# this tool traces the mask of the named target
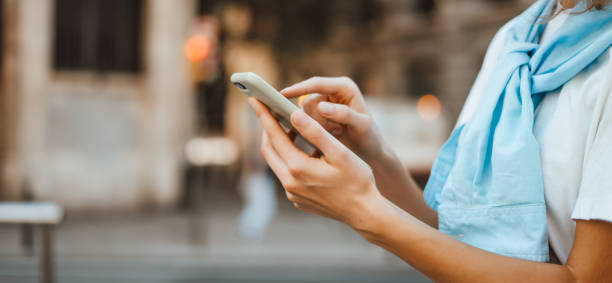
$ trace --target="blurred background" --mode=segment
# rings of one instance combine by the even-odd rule
[[[58,282],[428,282],[423,276],[386,251],[371,245],[341,223],[297,211],[286,199],[277,181],[259,155],[260,129],[242,94],[229,83],[230,74],[241,71],[254,71],[278,89],[314,76],[349,76],[360,86],[380,130],[421,184],[425,183],[435,156],[452,128],[482,62],[488,43],[498,28],[529,5],[530,0],[226,0],[0,0],[0,201],[53,201],[62,207],[66,215],[55,229],[54,243],[56,275]],[[24,254],[20,241],[22,226],[0,224],[0,282],[38,282],[37,258]]]

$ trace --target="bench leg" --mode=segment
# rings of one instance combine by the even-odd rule
[[[209,188],[210,184],[211,171],[211,167],[207,166],[196,167],[190,184],[191,188],[190,205],[190,228],[189,236],[191,244],[205,244],[207,240],[207,230],[206,232],[207,223],[205,202],[205,190]]]
[[[34,236],[33,229],[34,228],[32,224],[21,224],[20,226],[20,230],[22,254],[29,257],[33,255],[33,240]]]
[[[39,257],[40,279],[41,283],[54,283],[54,274],[53,251],[53,225],[45,224],[39,225],[40,231],[40,248]]]

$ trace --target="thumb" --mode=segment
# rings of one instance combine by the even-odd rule
[[[347,154],[350,150],[346,147],[328,132],[316,121],[301,110],[299,110],[292,113],[291,118],[291,123],[300,134],[307,140],[319,149],[323,153],[325,157],[331,160],[337,160],[343,155]]]
[[[332,121],[352,127],[355,132],[359,133],[363,133],[369,130],[372,122],[370,116],[356,111],[352,109],[346,105],[342,104],[337,104],[323,101],[318,104],[318,111],[323,117]]]

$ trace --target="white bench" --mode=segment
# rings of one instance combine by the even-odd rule
[[[53,230],[55,225],[60,223],[63,217],[63,211],[61,207],[54,203],[50,202],[0,202],[0,223],[14,224],[18,224],[22,225],[22,244],[31,250],[32,226],[37,226],[40,233],[40,249],[39,256],[40,282],[49,283],[53,282],[55,278],[54,274],[53,251]]]

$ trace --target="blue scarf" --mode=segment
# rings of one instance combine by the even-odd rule
[[[487,83],[484,94],[476,111],[469,121],[455,129],[441,150],[433,166],[431,175],[425,190],[425,198],[428,205],[439,212],[439,230],[471,245],[499,254],[537,261],[548,261],[548,241],[545,203],[539,145],[533,133],[534,115],[536,107],[545,94],[561,87],[592,63],[612,45],[612,11],[608,8],[569,16],[560,28],[543,44],[538,43],[557,1],[551,0],[539,0],[523,13],[508,23],[503,50]],[[582,11],[587,4],[577,4],[573,11]]]

